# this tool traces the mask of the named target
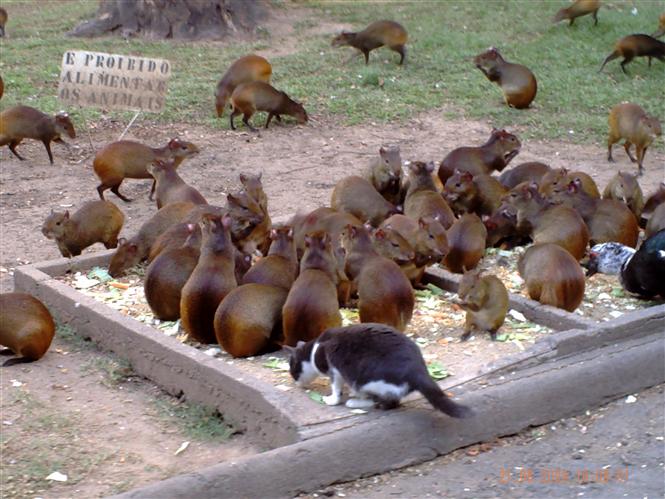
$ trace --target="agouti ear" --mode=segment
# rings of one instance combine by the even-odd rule
[[[278,236],[278,232],[276,229],[272,228],[270,231],[269,236],[271,240],[276,240]]]
[[[227,193],[227,201],[234,204],[240,204],[238,199],[233,194],[229,193],[228,195]]]
[[[431,173],[433,172],[435,168],[435,163],[432,161],[430,161],[425,164],[427,172]]]
[[[374,234],[375,239],[382,240],[384,240],[386,236],[385,231],[384,233],[383,229],[377,229]]]
[[[177,149],[180,145],[179,141],[177,138],[173,138],[169,141],[168,145],[169,149]]]
[[[490,220],[486,220],[483,222],[487,230],[494,230],[497,228],[497,224],[494,222]]]
[[[311,236],[307,235],[306,235],[304,239],[305,245],[308,249],[311,246],[312,240]]]
[[[427,228],[427,224],[423,218],[421,216],[418,220],[418,224],[421,229],[425,229]]]
[[[462,180],[467,181],[472,181],[473,179],[473,174],[470,172],[466,171],[462,173],[461,178]]]
[[[294,231],[292,227],[289,227],[289,229],[287,233],[287,237],[290,239],[293,239],[294,233]]]
[[[138,247],[137,244],[133,243],[132,243],[128,245],[128,251],[132,252],[130,253],[135,253],[138,251]]]
[[[69,219],[70,217],[69,209],[68,211],[67,209],[64,213],[64,217],[65,219]]]
[[[241,183],[245,183],[247,181],[247,177],[244,173],[240,173],[239,178]]]
[[[126,238],[121,237],[119,238],[118,239],[118,245],[119,247],[125,245],[127,242]]]
[[[379,150],[379,153],[382,155],[386,153],[386,150],[382,145]]]
[[[349,234],[352,238],[355,238],[357,236],[358,232],[357,227],[350,224],[348,225],[347,226],[347,230]]]
[[[221,218],[221,223],[224,229],[229,229],[231,226],[232,220],[230,215],[228,214],[224,214]]]

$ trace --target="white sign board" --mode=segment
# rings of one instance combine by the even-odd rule
[[[83,51],[67,51],[63,56],[58,92],[58,97],[66,103],[88,107],[92,107],[138,111],[159,112],[164,108],[168,81],[171,71],[170,61],[163,59],[154,59],[132,56]]]

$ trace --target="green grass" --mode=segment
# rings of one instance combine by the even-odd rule
[[[569,139],[578,142],[604,142],[608,109],[623,100],[635,101],[660,118],[665,120],[665,64],[655,61],[649,71],[645,58],[630,63],[628,77],[622,73],[617,60],[608,64],[603,73],[597,73],[602,61],[611,51],[615,40],[629,33],[655,31],[658,14],[665,9],[665,1],[636,1],[637,15],[631,15],[632,1],[609,2],[599,11],[600,24],[594,28],[591,17],[579,18],[572,28],[565,23],[551,24],[551,17],[566,1],[504,1],[493,1],[380,3],[358,2],[307,2],[313,15],[294,20],[297,53],[271,57],[274,84],[304,104],[311,115],[333,115],[347,124],[401,120],[418,112],[445,107],[445,117],[483,119],[498,127],[520,127],[524,138]],[[229,121],[214,118],[213,95],[215,84],[229,63],[242,54],[271,47],[270,25],[260,28],[254,42],[206,43],[130,40],[113,37],[89,40],[64,37],[63,33],[94,13],[97,3],[88,0],[64,3],[42,2],[40,9],[12,8],[21,2],[2,2],[11,15],[7,28],[9,38],[3,40],[0,67],[6,86],[2,108],[21,101],[51,112],[61,107],[55,97],[61,57],[66,49],[81,49],[168,58],[174,65],[165,112],[143,116],[145,120],[160,122],[180,121],[227,129]],[[410,33],[407,67],[397,67],[398,55],[384,48],[371,53],[368,68],[360,56],[343,65],[351,49],[333,49],[329,44],[334,33],[307,34],[321,19],[348,24],[359,29],[377,18],[377,10],[382,18],[398,19]],[[471,58],[491,45],[498,47],[506,59],[530,66],[540,84],[533,110],[511,110],[503,104],[500,89],[489,81],[472,65]],[[100,115],[97,110],[87,109],[84,114],[92,120]],[[275,2],[276,8],[288,10],[290,6]],[[128,119],[131,113],[119,113],[120,119]]]
[[[155,397],[152,401],[156,409],[158,417],[170,424],[174,424],[189,438],[200,441],[226,440],[236,433],[235,429],[226,422],[217,410],[198,404],[180,401],[169,396]]]

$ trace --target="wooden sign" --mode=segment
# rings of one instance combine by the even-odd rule
[[[58,97],[65,103],[89,107],[138,111],[159,112],[164,109],[168,81],[171,71],[170,61],[163,59],[154,59],[132,56],[83,51],[67,51],[63,56],[58,93]]]

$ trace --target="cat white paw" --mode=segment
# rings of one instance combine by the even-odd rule
[[[369,408],[374,406],[374,401],[370,399],[354,398],[349,398],[345,404],[347,408],[356,409]]]
[[[341,401],[340,397],[334,394],[331,394],[331,395],[323,397],[323,400],[326,405],[335,406],[335,405],[339,405]]]

